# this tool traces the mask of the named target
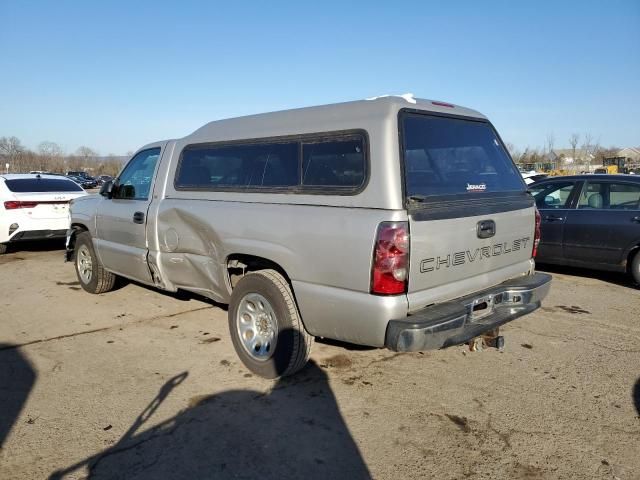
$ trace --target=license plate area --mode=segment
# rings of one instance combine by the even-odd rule
[[[501,298],[496,298],[499,296],[493,295],[488,295],[474,299],[470,306],[471,322],[476,321],[489,315],[493,313],[495,304],[500,302]]]

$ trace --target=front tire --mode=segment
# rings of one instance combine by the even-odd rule
[[[98,294],[112,290],[115,282],[116,276],[112,273],[105,270],[96,255],[89,232],[81,232],[76,236],[75,247],[75,266],[77,277],[82,288],[89,293]]]
[[[7,252],[8,248],[8,245],[0,243],[0,255],[1,255]]]
[[[307,333],[301,320],[291,288],[285,278],[275,270],[268,269],[249,273],[238,282],[232,293],[228,314],[229,327],[232,341],[237,354],[248,369],[259,376],[270,379],[290,375],[301,369],[307,362],[313,340],[312,336]]]
[[[631,262],[630,268],[630,272],[634,280],[637,284],[640,284],[640,250],[638,250],[635,254]]]

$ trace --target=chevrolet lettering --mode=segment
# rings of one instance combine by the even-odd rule
[[[462,265],[501,255],[519,251],[521,249],[525,249],[530,240],[529,236],[508,242],[479,247],[472,251],[466,250],[435,257],[423,259],[420,263],[420,272],[425,273],[449,267]]]

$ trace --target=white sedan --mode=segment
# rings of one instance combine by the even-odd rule
[[[64,238],[69,227],[69,219],[68,214],[70,200],[87,194],[79,185],[63,176],[40,174],[7,174],[0,176],[0,254],[5,253],[9,243],[27,240],[58,238]]]
[[[521,174],[526,184],[529,185],[535,182],[543,179],[547,177],[548,175],[543,173],[535,172],[537,171],[533,170],[529,172],[525,172],[521,171]]]

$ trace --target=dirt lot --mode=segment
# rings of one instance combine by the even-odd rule
[[[0,259],[0,478],[194,478],[528,478],[640,478],[640,293],[623,276],[555,269],[552,292],[541,310],[504,328],[507,350],[470,353],[464,346],[420,354],[397,354],[383,350],[316,342],[309,367],[296,377],[274,383],[250,375],[236,358],[227,331],[225,310],[196,297],[169,295],[130,283],[109,294],[92,296],[80,290],[71,264],[63,264],[58,245],[30,246]]]

